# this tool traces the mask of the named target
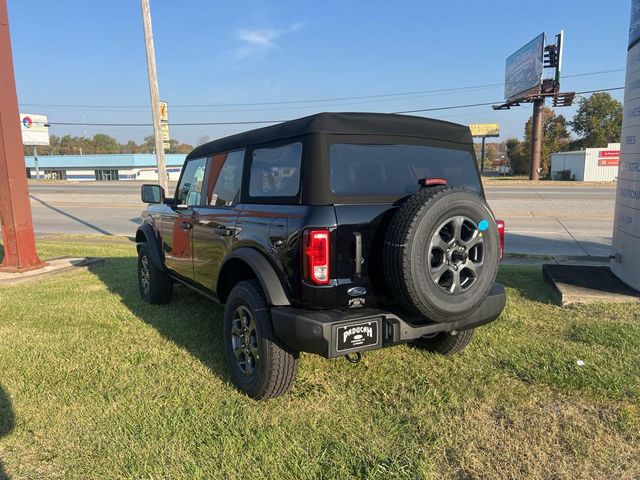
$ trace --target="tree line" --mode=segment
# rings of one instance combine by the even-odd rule
[[[70,155],[93,154],[142,153],[153,153],[155,150],[155,142],[153,134],[145,137],[143,143],[139,144],[132,140],[125,143],[120,143],[114,138],[106,134],[99,133],[90,137],[65,135],[61,137],[54,135],[50,135],[50,146],[37,146],[38,155]],[[169,148],[164,151],[167,153],[188,153],[194,148],[193,145],[182,143],[175,139],[171,139]],[[25,146],[24,151],[25,155],[33,155],[33,146]]]
[[[620,143],[622,120],[622,104],[605,92],[600,92],[580,100],[578,109],[571,121],[549,108],[543,109],[543,138],[541,167],[543,176],[550,173],[551,154],[558,152],[580,150],[587,148],[605,147],[610,143]],[[514,174],[528,174],[531,148],[531,117],[524,126],[524,139],[510,138],[503,142],[486,143],[485,150],[485,166],[511,165]],[[476,155],[480,163],[481,148],[480,143],[474,143]],[[577,136],[572,138],[571,131]]]
[[[550,173],[551,153],[597,147],[606,147],[608,143],[619,142],[621,135],[622,113],[622,104],[605,92],[599,92],[580,100],[578,109],[571,122],[547,106],[543,111],[543,138],[541,167],[543,176]],[[120,144],[115,138],[99,132],[91,137],[66,135],[61,137],[50,135],[50,145],[38,147],[38,155],[64,155],[130,153],[153,153],[155,149],[154,135],[146,136],[140,145],[132,140]],[[510,138],[504,142],[487,143],[485,147],[486,165],[499,165],[510,163],[513,174],[528,174],[531,145],[531,117],[524,126],[524,139]],[[195,147],[171,138],[167,153],[188,153]],[[24,155],[31,155],[34,147],[24,146]],[[198,145],[209,141],[209,136],[203,136],[198,139]],[[479,161],[480,157],[480,145],[475,143],[476,153]],[[572,137],[569,129],[573,130],[577,138]]]
[[[543,137],[541,167],[542,171],[541,176],[545,176],[550,174],[551,153],[602,147],[606,147],[608,143],[620,143],[621,133],[623,108],[621,103],[605,92],[598,92],[587,98],[582,98],[579,103],[579,108],[571,121],[567,120],[562,114],[556,114],[552,108],[543,108]],[[524,126],[524,140],[513,138],[506,140],[506,153],[511,165],[512,173],[517,174],[529,174],[529,166],[531,146],[531,126],[532,122],[531,117]],[[571,138],[569,127],[576,134],[578,138]]]

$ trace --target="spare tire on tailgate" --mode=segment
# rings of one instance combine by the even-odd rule
[[[500,256],[499,235],[495,219],[484,199],[475,193],[459,187],[433,186],[422,188],[399,208],[392,219],[385,239],[384,254],[384,266],[390,290],[396,299],[406,307],[434,321],[449,322],[460,320],[476,309],[486,298],[495,281]]]

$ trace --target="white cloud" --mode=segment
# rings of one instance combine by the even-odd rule
[[[301,29],[302,27],[300,23],[294,23],[286,28],[278,29],[273,28],[251,29],[239,29],[236,33],[237,38],[241,44],[232,51],[236,59],[240,60],[252,57],[265,57],[268,51],[276,49],[280,49],[280,47],[276,42],[277,39],[285,35],[292,33]]]

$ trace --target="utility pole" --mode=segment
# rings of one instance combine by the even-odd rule
[[[164,149],[161,129],[159,91],[157,77],[152,27],[149,0],[141,0],[146,52],[148,76],[150,91],[150,98],[151,102],[155,143],[155,150],[159,184],[164,188],[165,192],[168,191],[168,185],[164,153]]]
[[[485,147],[486,137],[484,136],[482,137],[481,156],[481,172],[484,172],[485,152]]]
[[[4,257],[0,266],[1,271],[23,271],[41,268],[44,264],[37,255],[28,190],[25,161],[20,126],[18,105],[11,47],[6,0],[0,0],[0,219],[4,249]]]
[[[533,112],[531,128],[531,148],[530,171],[529,180],[539,180],[539,171],[541,163],[542,149],[543,114],[544,98],[536,98],[533,102]]]
[[[36,179],[38,179],[40,178],[39,171],[39,164],[37,154],[38,156],[37,150],[37,146],[35,145],[33,145],[33,152],[35,168]]]

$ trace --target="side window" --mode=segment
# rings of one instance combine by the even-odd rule
[[[202,188],[204,179],[207,158],[199,158],[201,159],[192,160],[186,163],[182,177],[176,195],[176,203],[187,205],[201,205],[201,200]]]
[[[299,191],[302,144],[298,142],[280,147],[256,149],[253,153],[250,175],[249,193],[250,197],[294,197]]]
[[[213,156],[211,160],[211,171],[208,196],[208,204],[212,206],[234,206],[239,202],[242,180],[245,150],[241,150]]]

